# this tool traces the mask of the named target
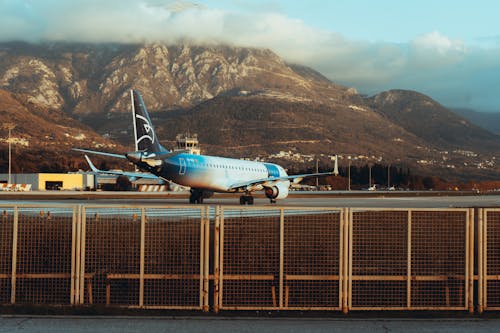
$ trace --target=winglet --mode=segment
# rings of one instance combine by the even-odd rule
[[[339,175],[338,164],[338,157],[339,156],[335,155],[335,160],[333,173],[336,177],[337,176]]]
[[[86,154],[84,155],[86,160],[90,167],[93,172],[99,172],[99,171],[91,161],[89,157]]]

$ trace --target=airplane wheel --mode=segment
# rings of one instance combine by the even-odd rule
[[[246,196],[240,196],[240,205],[245,205],[247,201]]]
[[[254,198],[251,196],[250,195],[247,199],[248,206],[249,205],[253,205],[254,203]]]
[[[272,204],[276,204],[276,200],[274,199],[270,199],[270,203]]]

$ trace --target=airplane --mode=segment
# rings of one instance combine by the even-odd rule
[[[265,196],[273,203],[288,196],[290,184],[297,184],[305,178],[332,175],[338,175],[337,159],[335,162],[335,168],[332,172],[292,175],[288,175],[284,168],[277,164],[213,156],[190,154],[187,150],[171,151],[162,146],[157,137],[144,102],[140,92],[136,90],[130,90],[134,127],[135,151],[122,154],[117,154],[78,148],[72,149],[81,152],[126,159],[147,173],[116,171],[106,171],[97,169],[86,155],[86,159],[94,173],[101,173],[127,176],[133,179],[142,178],[155,178],[185,186],[190,188],[189,204],[201,204],[205,198],[211,197],[214,192],[227,193],[244,193],[240,197],[240,205],[253,205],[254,201],[252,192],[264,190]]]

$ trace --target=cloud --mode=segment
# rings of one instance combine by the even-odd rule
[[[500,98],[498,94],[500,75],[500,49],[497,36],[484,48],[467,46],[463,41],[452,39],[437,31],[431,31],[405,43],[372,42],[351,40],[338,33],[312,28],[300,20],[289,17],[279,11],[256,7],[252,10],[238,11],[223,10],[188,1],[138,0],[96,0],[76,1],[54,0],[0,0],[0,40],[108,42],[132,43],[143,42],[159,42],[174,43],[182,41],[205,44],[210,43],[224,43],[232,45],[269,48],[290,62],[307,65],[319,71],[335,82],[355,87],[361,92],[369,94],[392,88],[414,89],[427,94],[446,105],[460,105],[479,108],[500,109]]]
[[[415,48],[420,49],[431,50],[441,55],[445,55],[451,53],[457,52],[461,53],[465,51],[465,46],[463,42],[459,40],[452,40],[437,31],[434,31],[420,36],[415,39],[412,44],[413,44]]]

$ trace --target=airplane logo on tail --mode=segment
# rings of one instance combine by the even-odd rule
[[[148,140],[152,143],[154,143],[154,138],[155,136],[153,128],[146,118],[138,114],[136,114],[136,118],[140,119],[144,121],[143,127],[144,129],[146,134],[145,134],[140,137],[138,137],[136,143],[138,144],[143,140]],[[151,135],[147,135],[150,133],[151,131]]]

